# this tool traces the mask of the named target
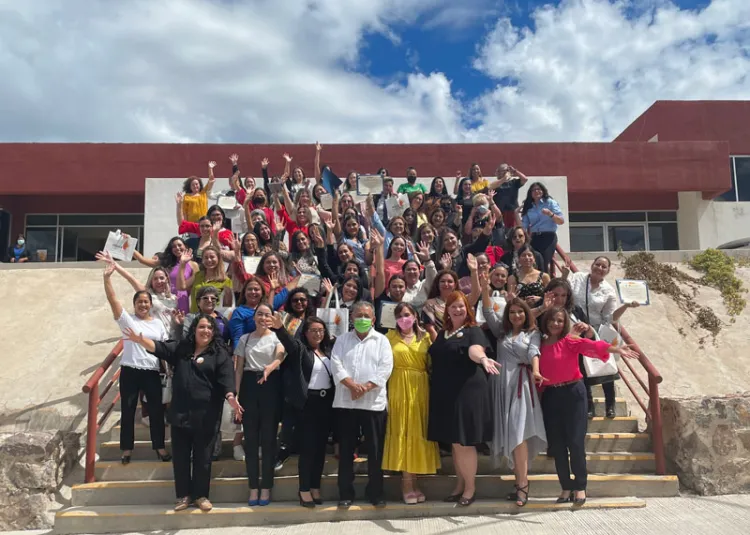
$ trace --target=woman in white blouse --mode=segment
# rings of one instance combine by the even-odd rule
[[[119,385],[121,400],[121,426],[120,443],[122,465],[130,463],[132,450],[134,446],[134,421],[139,395],[142,390],[146,395],[152,446],[160,460],[166,462],[171,461],[171,456],[165,451],[165,428],[159,359],[134,342],[124,338]],[[112,283],[111,277],[117,266],[109,262],[103,271],[105,293],[115,319],[123,333],[128,329],[149,339],[161,341],[167,339],[167,332],[162,322],[152,315],[152,296],[148,291],[142,290],[135,293],[133,299],[134,315],[129,314],[118,300]]]
[[[256,307],[255,314],[256,331],[241,336],[234,352],[236,358],[236,383],[238,387],[237,396],[243,409],[242,420],[245,443],[245,458],[250,494],[248,502],[250,506],[264,506],[270,503],[274,479],[274,467],[276,456],[276,438],[281,415],[282,381],[280,373],[273,373],[279,368],[284,357],[284,349],[276,335],[270,329],[273,322],[273,311],[265,302]],[[262,451],[261,473],[259,474],[258,460],[259,444]]]
[[[604,279],[610,273],[611,263],[610,259],[604,256],[599,256],[593,261],[589,273],[579,271],[575,273],[570,271],[570,262],[567,261],[562,271],[563,278],[567,279],[572,289],[573,302],[585,312],[588,319],[588,324],[596,331],[604,324],[610,324],[616,322],[628,308],[637,307],[639,303],[630,303],[617,307],[617,299],[615,290],[612,285]],[[597,378],[597,383],[601,383],[605,396],[606,417],[615,418],[615,392],[614,381],[617,377],[613,375],[611,381],[604,378]],[[589,400],[589,416],[594,417],[595,413],[591,389],[591,385],[587,383],[587,393]]]

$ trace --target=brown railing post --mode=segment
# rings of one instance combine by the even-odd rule
[[[655,459],[656,475],[666,475],[666,466],[663,437],[662,418],[659,394],[658,378],[649,373],[649,406],[651,414],[652,439],[652,443]]]
[[[99,388],[98,381],[91,385],[89,393],[87,423],[86,449],[85,462],[85,483],[91,483],[95,481],[95,468],[97,443],[98,422]]]

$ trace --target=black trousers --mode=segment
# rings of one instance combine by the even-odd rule
[[[122,366],[120,374],[119,385],[121,400],[121,423],[120,450],[132,450],[134,446],[134,433],[135,417],[139,396],[139,392],[143,391],[146,395],[149,417],[151,442],[154,450],[165,448],[165,436],[164,407],[162,403],[162,390],[159,372],[155,370],[145,370]]]
[[[354,482],[353,457],[358,440],[360,426],[364,433],[365,445],[367,452],[368,474],[368,481],[365,492],[367,500],[373,501],[384,498],[382,464],[387,417],[387,411],[371,411],[355,409],[337,409],[336,414],[339,431],[339,448],[340,455],[338,477],[339,496],[340,500],[354,500],[355,496]]]
[[[533,248],[541,254],[545,266],[537,266],[537,268],[547,273],[550,273],[551,266],[557,243],[557,236],[555,232],[544,232],[532,234],[530,243]]]
[[[312,488],[321,489],[321,478],[325,462],[327,441],[333,418],[333,411],[332,406],[334,395],[334,389],[328,389],[324,397],[319,396],[321,391],[315,390],[308,391],[308,396],[306,404],[301,414],[300,424],[301,436],[298,472],[299,476],[299,491],[308,491]]]
[[[587,402],[585,386],[582,380],[578,382],[560,387],[550,387],[545,389],[542,398],[542,407],[544,421],[550,452],[554,457],[557,475],[562,489],[568,491],[585,490],[587,485],[587,474],[585,444],[585,440],[587,429]],[[571,480],[571,468],[576,480]]]
[[[177,498],[189,497],[193,500],[204,497],[209,498],[211,471],[211,457],[216,437],[214,429],[197,431],[187,428],[171,426],[173,466],[176,494]]]
[[[292,405],[284,400],[282,410],[282,417],[281,428],[279,434],[279,446],[292,452],[299,452],[303,435],[302,434],[302,411]]]
[[[263,375],[252,371],[244,371],[242,378],[239,397],[239,402],[244,410],[242,420],[244,437],[245,459],[249,488],[254,489],[272,489],[274,482],[274,467],[276,460],[276,442],[281,409],[281,375],[277,371],[272,373],[264,384],[257,384],[258,379]],[[262,460],[260,473],[258,455],[259,445],[261,449]]]

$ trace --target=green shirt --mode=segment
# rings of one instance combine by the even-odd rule
[[[408,183],[403,183],[398,187],[397,192],[398,194],[405,193],[407,194],[418,191],[424,194],[428,193],[424,185],[420,183],[416,183],[412,185]]]

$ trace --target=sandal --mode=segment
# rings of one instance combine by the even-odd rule
[[[521,507],[525,506],[528,502],[529,490],[530,483],[527,481],[527,485],[523,487],[516,486],[517,491],[516,506]],[[525,495],[522,498],[521,494]]]
[[[418,496],[416,492],[412,491],[411,492],[405,493],[403,495],[403,500],[405,504],[410,505],[414,505],[418,503]]]
[[[418,503],[424,503],[426,500],[426,496],[420,491],[415,491],[417,498]]]
[[[509,501],[516,501],[518,500],[518,496],[517,492],[519,488],[515,483],[514,485],[515,491],[510,493],[506,496],[506,500]]]

